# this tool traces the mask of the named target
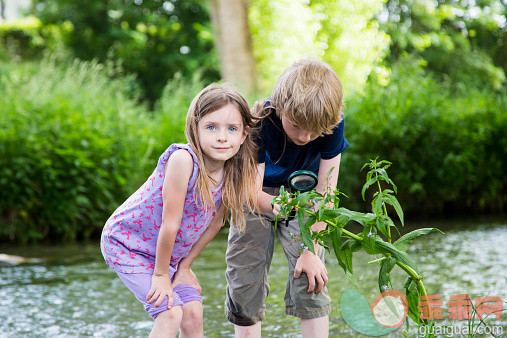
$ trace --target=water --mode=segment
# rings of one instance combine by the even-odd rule
[[[67,337],[72,336],[89,337],[147,337],[151,329],[153,321],[112,270],[108,269],[104,262],[97,243],[50,246],[0,247],[0,253],[40,258],[41,262],[0,268],[0,336],[5,337],[27,336],[32,337]],[[472,297],[499,296],[503,302],[507,301],[507,222],[480,222],[473,224],[446,224],[446,235],[432,234],[417,239],[408,251],[424,274],[424,283],[429,294],[440,294],[445,305],[451,295],[468,294]],[[207,337],[233,337],[233,326],[224,317],[225,269],[224,255],[227,239],[225,231],[215,238],[196,261],[193,268],[203,288],[204,320],[204,330]],[[285,315],[283,299],[287,274],[285,256],[277,244],[270,274],[271,291],[267,304],[267,316],[263,323],[263,337],[300,337],[299,320]],[[330,316],[330,336],[361,336],[345,324],[339,313],[339,299],[344,288],[355,289],[354,285],[345,277],[335,258],[329,255],[326,262],[329,274],[329,293],[333,300],[333,310]],[[379,292],[377,284],[378,265],[366,263],[373,259],[362,252],[354,254],[354,270],[361,292],[371,304]],[[405,279],[403,272],[396,268],[393,272],[394,287],[401,290]],[[507,333],[507,313],[503,313],[501,320],[494,320],[489,324],[499,326]],[[434,222],[422,226],[437,226],[443,230],[442,223]],[[397,331],[389,336],[401,337],[401,333]]]

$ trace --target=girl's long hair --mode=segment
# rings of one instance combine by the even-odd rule
[[[234,156],[226,161],[224,165],[224,173],[222,189],[222,202],[226,209],[226,219],[231,219],[231,224],[238,227],[241,232],[245,227],[245,216],[243,210],[244,205],[251,211],[258,211],[256,179],[257,171],[257,148],[253,139],[254,127],[257,120],[252,117],[246,100],[236,91],[223,85],[211,84],[200,92],[193,100],[187,113],[185,133],[187,140],[197,156],[199,167],[196,189],[198,196],[196,196],[205,208],[215,208],[211,190],[211,178],[204,163],[204,154],[200,145],[198,133],[198,124],[201,118],[210,113],[214,112],[228,104],[233,104],[241,114],[244,130],[248,128],[249,132],[239,150]]]

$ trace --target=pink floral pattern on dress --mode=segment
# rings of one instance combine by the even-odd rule
[[[187,255],[193,245],[207,228],[215,214],[216,209],[207,210],[196,201],[195,184],[199,167],[196,155],[188,144],[173,144],[160,156],[157,166],[146,182],[113,213],[104,226],[101,239],[101,250],[107,265],[119,272],[126,273],[153,273],[155,262],[156,245],[160,228],[162,223],[162,211],[163,207],[162,190],[164,179],[164,166],[171,154],[178,149],[186,149],[192,156],[194,163],[192,176],[189,181],[180,228],[176,237],[171,258],[170,265],[176,267],[181,259]],[[215,207],[221,203],[221,186],[212,192]]]

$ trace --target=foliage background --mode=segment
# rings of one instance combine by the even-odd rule
[[[98,236],[105,221],[115,208],[139,186],[151,171],[160,153],[172,142],[184,142],[184,120],[190,100],[209,82],[219,80],[219,70],[206,1],[94,1],[84,3],[65,0],[37,1],[26,19],[0,24],[0,240],[20,241],[81,239]],[[503,212],[507,197],[507,184],[503,169],[507,166],[506,111],[506,6],[503,1],[403,0],[315,1],[251,0],[249,19],[262,89],[249,95],[249,102],[265,97],[283,69],[302,56],[322,58],[337,70],[346,90],[346,136],[351,146],[343,155],[339,186],[349,197],[342,204],[367,209],[360,197],[360,187],[365,177],[359,170],[364,162],[377,156],[393,162],[391,177],[398,184],[401,204],[408,215],[427,216]]]

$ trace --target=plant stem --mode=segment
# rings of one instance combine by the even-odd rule
[[[363,239],[359,236],[358,236],[347,230],[343,228],[342,229],[342,233],[350,238],[354,239],[358,241],[362,241]],[[333,227],[334,228],[338,227],[337,226],[336,224],[329,220],[324,220],[325,223]],[[315,216],[315,213],[305,209],[305,212],[311,215]]]
[[[385,257],[382,257],[378,259],[368,262],[367,264],[372,264],[378,262],[380,262],[386,259],[387,257],[388,256],[383,256]]]
[[[408,274],[415,282],[419,293],[421,297],[426,296],[427,296],[427,294],[424,285],[422,281],[422,277],[415,271],[404,263],[398,261],[395,263]]]

